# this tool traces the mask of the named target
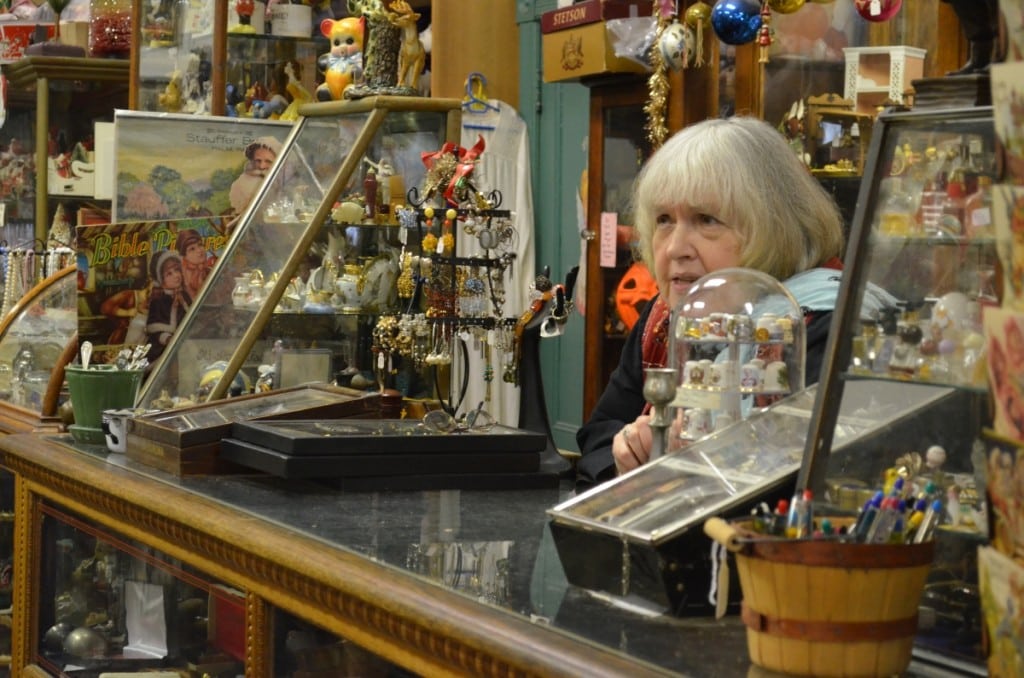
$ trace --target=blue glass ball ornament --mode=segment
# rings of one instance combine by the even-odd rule
[[[756,36],[761,25],[760,4],[757,0],[718,0],[711,11],[711,24],[716,34],[721,41],[731,45],[741,45],[751,42]]]

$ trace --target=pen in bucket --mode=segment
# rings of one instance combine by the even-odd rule
[[[942,502],[936,498],[928,508],[918,528],[913,537],[913,543],[917,544],[922,543],[930,539],[941,518],[943,509]]]
[[[809,488],[795,494],[789,508],[788,520],[785,535],[790,538],[802,538],[811,536],[813,518],[812,503],[813,493]]]
[[[866,502],[851,531],[853,538],[857,541],[865,541],[868,533],[881,507],[884,496],[883,491],[877,491],[873,497]]]

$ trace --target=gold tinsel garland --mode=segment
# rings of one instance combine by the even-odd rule
[[[652,72],[648,81],[649,97],[644,108],[647,118],[646,130],[653,149],[659,148],[664,142],[668,135],[668,130],[665,122],[668,96],[670,87],[667,72],[667,66],[661,54],[659,47],[664,31],[671,22],[673,16],[663,16],[659,9],[660,3],[654,3],[654,13],[657,23],[654,45],[650,51],[652,66]]]

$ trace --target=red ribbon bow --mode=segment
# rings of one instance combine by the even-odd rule
[[[426,152],[422,153],[422,160],[427,169],[431,169],[437,160],[449,153],[455,155],[457,159],[456,168],[443,194],[446,202],[455,207],[458,203],[454,196],[455,189],[461,181],[472,173],[476,161],[482,153],[485,147],[485,142],[483,136],[478,134],[478,141],[472,148],[466,149],[451,142],[446,142],[438,151],[431,153]]]

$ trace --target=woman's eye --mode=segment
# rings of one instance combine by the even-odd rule
[[[667,227],[671,227],[674,223],[674,222],[670,215],[662,214],[657,217],[656,221],[656,225],[662,228]]]

